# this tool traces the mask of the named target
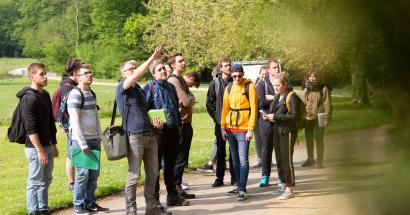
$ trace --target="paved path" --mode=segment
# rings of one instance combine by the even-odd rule
[[[300,167],[301,162],[306,158],[305,144],[296,145],[294,160],[297,186],[295,188],[296,197],[286,201],[278,200],[278,194],[273,194],[274,186],[263,188],[258,187],[260,175],[260,169],[251,169],[248,182],[248,191],[249,199],[239,203],[235,197],[229,197],[224,194],[233,188],[227,185],[220,188],[214,188],[210,186],[214,179],[213,174],[205,174],[194,171],[184,175],[184,181],[191,185],[189,192],[197,194],[197,199],[191,201],[191,205],[186,207],[170,207],[169,210],[175,215],[224,214],[222,215],[246,214],[259,215],[266,214],[285,215],[304,214],[355,214],[357,207],[352,203],[367,195],[371,195],[380,185],[381,169],[389,166],[385,161],[384,154],[384,147],[387,142],[386,126],[378,128],[369,129],[335,135],[327,136],[325,150],[326,161],[324,169],[305,168]],[[98,200],[98,204],[111,209],[111,214],[125,214],[124,207],[124,194],[121,193]],[[145,210],[145,204],[141,187],[137,194],[138,214],[143,214]],[[61,215],[73,213],[71,208],[55,213]],[[161,203],[165,203],[164,185],[162,185]],[[273,167],[272,175],[276,176],[276,171]],[[270,180],[273,184],[277,176]],[[255,159],[251,157],[251,163]]]

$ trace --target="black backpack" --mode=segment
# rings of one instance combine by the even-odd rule
[[[13,115],[10,127],[8,128],[7,139],[11,142],[22,144],[25,144],[26,138],[27,138],[25,126],[24,128],[24,121],[22,117],[21,105],[21,101],[24,96],[24,94],[20,99],[18,104],[13,113]],[[31,90],[27,90],[26,93],[39,97]]]

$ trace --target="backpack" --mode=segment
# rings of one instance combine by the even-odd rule
[[[245,84],[244,92],[241,94],[245,95],[245,96],[249,102],[249,86],[251,82],[248,82],[246,83]],[[227,87],[228,92],[228,96],[230,94],[233,83],[231,82],[230,82]]]
[[[57,117],[57,121],[55,122],[58,122],[61,128],[62,128],[66,131],[68,131],[69,126],[69,122],[68,105],[67,103],[70,92],[75,89],[79,91],[81,96],[80,110],[81,109],[82,109],[84,105],[84,96],[80,88],[73,86],[73,88],[65,94],[61,101],[58,112]],[[90,88],[90,90],[96,100],[96,94]],[[97,104],[97,106],[97,111],[99,108]]]
[[[292,91],[287,94],[285,102],[286,103],[286,107],[289,113],[291,110],[290,99],[293,93],[294,94],[295,94],[298,100],[299,106],[298,114],[296,123],[296,127],[298,130],[302,130],[305,126],[305,122],[306,116],[307,115],[305,105],[301,99],[300,98],[295,92]]]
[[[7,139],[11,142],[13,142],[21,144],[25,144],[26,138],[27,136],[22,117],[21,108],[21,100],[25,96],[21,97],[18,104],[13,113],[13,115],[10,127],[8,128]],[[37,96],[33,91],[29,90],[28,89],[27,93],[32,95]]]
[[[60,107],[62,99],[65,95],[61,95],[61,91],[64,86],[70,87],[71,88],[70,90],[74,87],[72,84],[68,83],[65,83],[62,85],[54,91],[52,99],[52,111],[53,117],[55,122],[58,122],[58,117],[60,109]],[[69,90],[68,92],[65,94],[68,94]]]

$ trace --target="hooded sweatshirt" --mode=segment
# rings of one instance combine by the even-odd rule
[[[30,148],[34,148],[34,146],[31,142],[28,136],[37,133],[39,137],[42,146],[50,146],[57,143],[56,136],[56,132],[57,132],[52,114],[51,102],[49,93],[45,89],[41,92],[29,87],[25,87],[15,95],[21,99],[21,108],[23,121],[27,136],[25,143],[25,147]]]
[[[223,100],[223,104],[221,120],[221,128],[226,128],[232,131],[246,132],[248,130],[253,131],[255,127],[257,117],[258,105],[258,101],[255,87],[249,79],[244,79],[242,83],[239,84],[233,83],[230,93],[228,93],[228,87],[226,87],[224,94]],[[249,101],[245,95],[245,84],[249,82]]]

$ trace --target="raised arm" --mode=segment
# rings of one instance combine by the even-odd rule
[[[161,56],[161,52],[162,46],[160,43],[155,49],[152,55],[142,64],[137,68],[135,70],[132,75],[126,78],[123,85],[123,89],[126,90],[132,86],[137,81],[146,73],[149,67],[153,61],[160,58]]]

